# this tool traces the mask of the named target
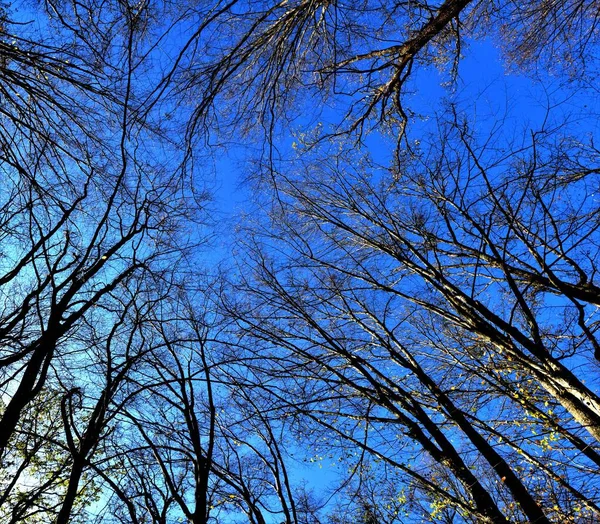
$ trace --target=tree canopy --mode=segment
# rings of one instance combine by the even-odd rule
[[[10,523],[234,523],[269,524],[595,522],[600,520],[600,342],[599,223],[600,159],[597,102],[598,9],[595,2],[364,1],[345,3],[334,1],[39,0],[0,3],[0,521]],[[217,186],[241,184],[241,205]],[[490,80],[470,60],[502,73]]]

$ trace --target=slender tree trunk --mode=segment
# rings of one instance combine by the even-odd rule
[[[70,520],[73,507],[78,493],[79,485],[85,464],[84,460],[79,456],[74,458],[69,478],[67,490],[60,510],[56,520],[56,524],[68,524]]]

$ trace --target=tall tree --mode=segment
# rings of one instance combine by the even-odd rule
[[[109,406],[140,355],[153,348],[143,347],[146,316],[167,296],[180,262],[191,242],[181,235],[183,222],[190,224],[197,207],[182,181],[177,157],[182,153],[143,112],[142,102],[154,88],[152,82],[136,82],[139,69],[145,67],[145,47],[137,42],[144,30],[140,15],[132,6],[102,4],[82,25],[84,4],[57,7],[50,4],[17,12],[15,6],[5,10],[0,49],[2,60],[1,164],[3,188],[0,205],[2,249],[0,289],[2,303],[0,323],[1,357],[0,459],[4,470],[1,499],[3,520],[17,522],[33,519],[66,522],[74,518],[74,507],[82,508],[89,490],[85,481],[93,455],[108,432],[107,421],[114,417]],[[30,489],[30,477],[40,482]]]
[[[555,133],[543,129],[507,154],[490,140],[479,143],[452,106],[437,134],[392,169],[380,168],[355,152],[332,153],[294,174],[278,174],[276,199],[266,228],[252,231],[257,241],[246,243],[253,259],[243,266],[241,287],[250,297],[231,307],[251,346],[259,343],[271,361],[286,362],[275,374],[269,362],[259,381],[269,388],[283,414],[295,405],[271,385],[273,376],[294,387],[303,402],[296,414],[345,442],[348,450],[355,446],[405,475],[406,491],[416,488],[481,521],[558,521],[573,513],[575,506],[598,515],[594,468],[598,465],[597,392],[581,363],[596,360],[595,300],[583,290],[594,288],[597,224],[592,192],[585,188],[597,186],[597,148],[562,135],[558,150]]]

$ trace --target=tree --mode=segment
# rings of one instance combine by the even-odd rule
[[[181,234],[181,225],[195,214],[176,165],[167,165],[150,151],[163,139],[162,131],[141,115],[139,100],[154,86],[134,83],[137,68],[142,67],[144,57],[134,42],[142,28],[130,20],[131,11],[115,13],[110,5],[96,13],[101,19],[89,19],[81,33],[80,3],[73,13],[57,12],[43,19],[49,30],[18,23],[17,13],[7,11],[2,32],[2,131],[1,136],[3,191],[0,206],[2,245],[1,277],[2,309],[0,325],[3,410],[0,414],[0,455],[5,473],[2,486],[2,518],[8,522],[39,520],[70,521],[91,502],[86,493],[96,491],[88,476],[94,455],[108,433],[115,397],[142,354],[154,349],[145,347],[146,318],[173,288],[177,267],[190,244]]]
[[[2,153],[5,187],[1,208],[3,252],[1,341],[2,397],[0,448],[3,469],[0,516],[8,522],[83,521],[161,522],[181,517],[204,524],[214,513],[247,514],[249,521],[266,522],[265,512],[290,514],[294,506],[280,451],[266,420],[254,415],[254,402],[232,394],[216,348],[208,338],[213,326],[199,320],[200,300],[188,303],[194,292],[183,284],[206,276],[193,267],[197,245],[205,240],[198,218],[204,219],[205,194],[201,184],[190,178],[183,135],[176,136],[184,118],[177,114],[171,123],[162,117],[179,103],[168,98],[177,60],[161,72],[159,42],[169,38],[169,31],[190,20],[175,14],[167,3],[150,7],[144,3],[104,2],[48,3],[32,6],[22,14],[8,8],[3,18],[2,37],[3,110]],[[227,424],[216,418],[229,397]],[[35,15],[42,21],[35,27],[18,19]],[[276,485],[274,497],[267,489]]]
[[[229,309],[240,320],[250,346],[260,343],[271,360],[287,362],[276,377],[291,385],[307,380],[312,386],[294,386],[303,403],[298,415],[336,436],[350,449],[356,447],[404,475],[405,490],[415,490],[479,521],[556,521],[569,518],[582,509],[598,515],[593,472],[598,463],[597,394],[581,364],[596,365],[595,315],[593,305],[597,226],[591,188],[597,185],[597,148],[567,135],[566,128],[541,129],[505,153],[490,137],[479,141],[457,111],[450,106],[447,121],[440,123],[439,132],[391,170],[380,168],[365,158],[346,162],[330,151],[296,175],[278,174],[277,197],[267,227],[253,233],[264,239],[246,246],[253,258],[238,289],[250,297]],[[294,409],[293,403],[269,386],[282,412]],[[266,366],[259,383],[270,384],[274,373]],[[345,150],[346,159],[358,155]]]

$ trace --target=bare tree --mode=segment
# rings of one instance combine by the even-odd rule
[[[79,13],[62,13],[44,18],[40,7],[38,24],[16,22],[8,10],[2,32],[2,130],[0,134],[3,187],[0,208],[2,251],[0,286],[2,305],[0,320],[0,370],[3,407],[0,414],[0,454],[5,472],[2,487],[3,520],[14,522],[42,519],[70,522],[76,506],[80,509],[96,495],[85,479],[93,456],[107,432],[114,398],[141,354],[154,349],[143,344],[146,310],[166,298],[162,290],[168,289],[191,242],[178,234],[198,209],[192,191],[186,193],[177,162],[171,165],[150,151],[162,142],[164,155],[175,161],[179,150],[140,111],[140,101],[153,85],[134,83],[136,72],[145,62],[136,41],[143,30],[130,10],[111,18],[110,7],[97,14],[103,20],[88,21],[85,34],[77,24]]]
[[[177,518],[185,518],[191,522],[204,523],[230,517],[245,517],[249,522],[266,523],[270,514],[281,514],[287,523],[299,522],[280,436],[244,386],[239,369],[244,367],[243,360],[230,354],[226,344],[216,336],[222,328],[197,315],[199,304],[195,303],[196,313],[187,307],[169,316],[163,309],[160,321],[156,325],[161,346],[144,353],[142,366],[126,378],[128,395],[114,409],[114,431],[128,438],[104,441],[104,450],[93,467],[101,473],[110,511],[128,521],[170,522]]]
[[[353,164],[336,155],[276,181],[277,196],[267,228],[253,231],[263,239],[246,245],[253,262],[243,266],[240,289],[250,297],[230,306],[251,346],[258,343],[270,359],[259,382],[268,386],[282,412],[289,410],[344,442],[404,474],[405,490],[416,490],[480,521],[559,521],[579,510],[598,515],[594,471],[598,463],[598,395],[581,363],[596,366],[594,286],[597,226],[592,187],[597,186],[597,148],[564,135],[566,128],[542,129],[505,153],[490,141],[478,142],[452,106],[439,131],[417,154],[411,150],[393,170],[384,169],[346,150]],[[276,378],[293,385],[302,403],[290,402],[271,384]],[[274,373],[272,362],[286,362]]]
[[[332,498],[347,515],[332,513],[328,519],[395,522],[406,512],[450,522],[548,522],[598,518],[600,395],[586,371],[600,359],[596,312],[600,299],[596,279],[598,154],[593,135],[579,139],[565,127],[544,126],[519,143],[494,145],[492,136],[483,140],[453,107],[437,120],[439,134],[426,140],[408,125],[413,114],[406,94],[418,87],[414,75],[438,66],[456,88],[464,41],[484,33],[503,33],[524,66],[537,67],[562,54],[567,65],[593,63],[597,17],[593,3],[535,3],[530,6],[457,0],[438,2],[260,2],[46,0],[2,5],[0,12],[0,345],[0,518],[8,522],[73,521],[166,523],[180,518],[199,523],[228,518],[267,524],[274,515],[287,523],[319,522],[329,502],[317,503],[294,484],[291,453],[309,442],[316,456],[335,459],[348,468]],[[195,250],[206,236],[205,166],[198,161],[213,144],[257,135],[262,142],[257,165],[263,201],[271,199],[271,221],[247,229],[241,275],[218,309]],[[368,136],[383,140],[392,165],[377,167],[363,148]]]

